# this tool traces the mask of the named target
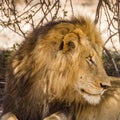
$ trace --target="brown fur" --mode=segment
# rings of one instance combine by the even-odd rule
[[[79,17],[80,18],[75,18],[69,21],[70,20],[51,22],[42,27],[37,29],[26,39],[18,50],[14,54],[11,58],[9,66],[8,71],[6,86],[6,94],[4,102],[4,114],[10,112],[16,115],[19,120],[39,120],[46,119],[50,120],[50,118],[44,118],[50,115],[54,116],[54,113],[61,112],[60,116],[64,117],[64,119],[77,120],[87,120],[86,117],[90,117],[91,115],[96,116],[93,118],[97,118],[98,113],[95,112],[96,108],[98,108],[94,106],[100,106],[104,100],[104,96],[106,95],[108,100],[110,95],[103,91],[107,90],[110,85],[109,77],[107,76],[103,66],[101,58],[102,52],[102,41],[99,33],[96,29],[95,25],[87,18]],[[83,111],[87,111],[87,113],[91,112],[91,114],[86,116]]]

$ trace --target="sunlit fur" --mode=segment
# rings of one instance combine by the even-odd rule
[[[90,106],[94,106],[101,103],[103,101],[105,88],[101,84],[105,86],[110,86],[109,80],[104,70],[101,58],[102,52],[102,41],[99,33],[96,29],[95,25],[87,18],[80,17],[78,18],[73,18],[70,20],[66,20],[54,22],[51,22],[41,27],[34,30],[23,43],[19,49],[12,55],[8,69],[7,79],[6,86],[4,105],[4,113],[11,112],[17,116],[19,120],[41,120],[47,116],[56,112],[61,111],[67,114],[71,113],[71,120],[75,116],[75,120],[83,120],[80,116],[83,108],[87,105]]]

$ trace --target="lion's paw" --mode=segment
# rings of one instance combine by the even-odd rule
[[[14,114],[10,113],[6,113],[6,114],[2,116],[1,120],[18,120],[16,116]]]
[[[43,119],[46,120],[67,120],[67,118],[65,114],[63,113],[55,113]]]

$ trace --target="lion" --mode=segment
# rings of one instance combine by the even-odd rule
[[[14,52],[9,61],[8,71],[6,77],[5,94],[3,106],[4,107],[2,120],[67,120],[118,120],[120,115],[120,92],[119,88],[115,88],[111,86],[110,78],[105,72],[102,60],[102,51],[103,45],[101,36],[93,22],[87,17],[79,16],[81,17],[73,18],[69,20],[61,20],[47,23],[39,28],[37,28],[32,32],[15,52]]]

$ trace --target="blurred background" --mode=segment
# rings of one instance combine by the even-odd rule
[[[104,44],[103,54],[103,58],[105,69],[108,75],[120,77],[120,1],[118,0],[0,0],[0,114],[2,111],[2,104],[4,92],[5,78],[6,65],[8,58],[12,52],[18,48],[22,41],[26,38],[27,34],[28,34],[37,27],[39,27],[50,21],[53,21],[63,19],[69,19],[70,17],[82,15],[87,16],[89,16],[96,25],[101,34]]]

